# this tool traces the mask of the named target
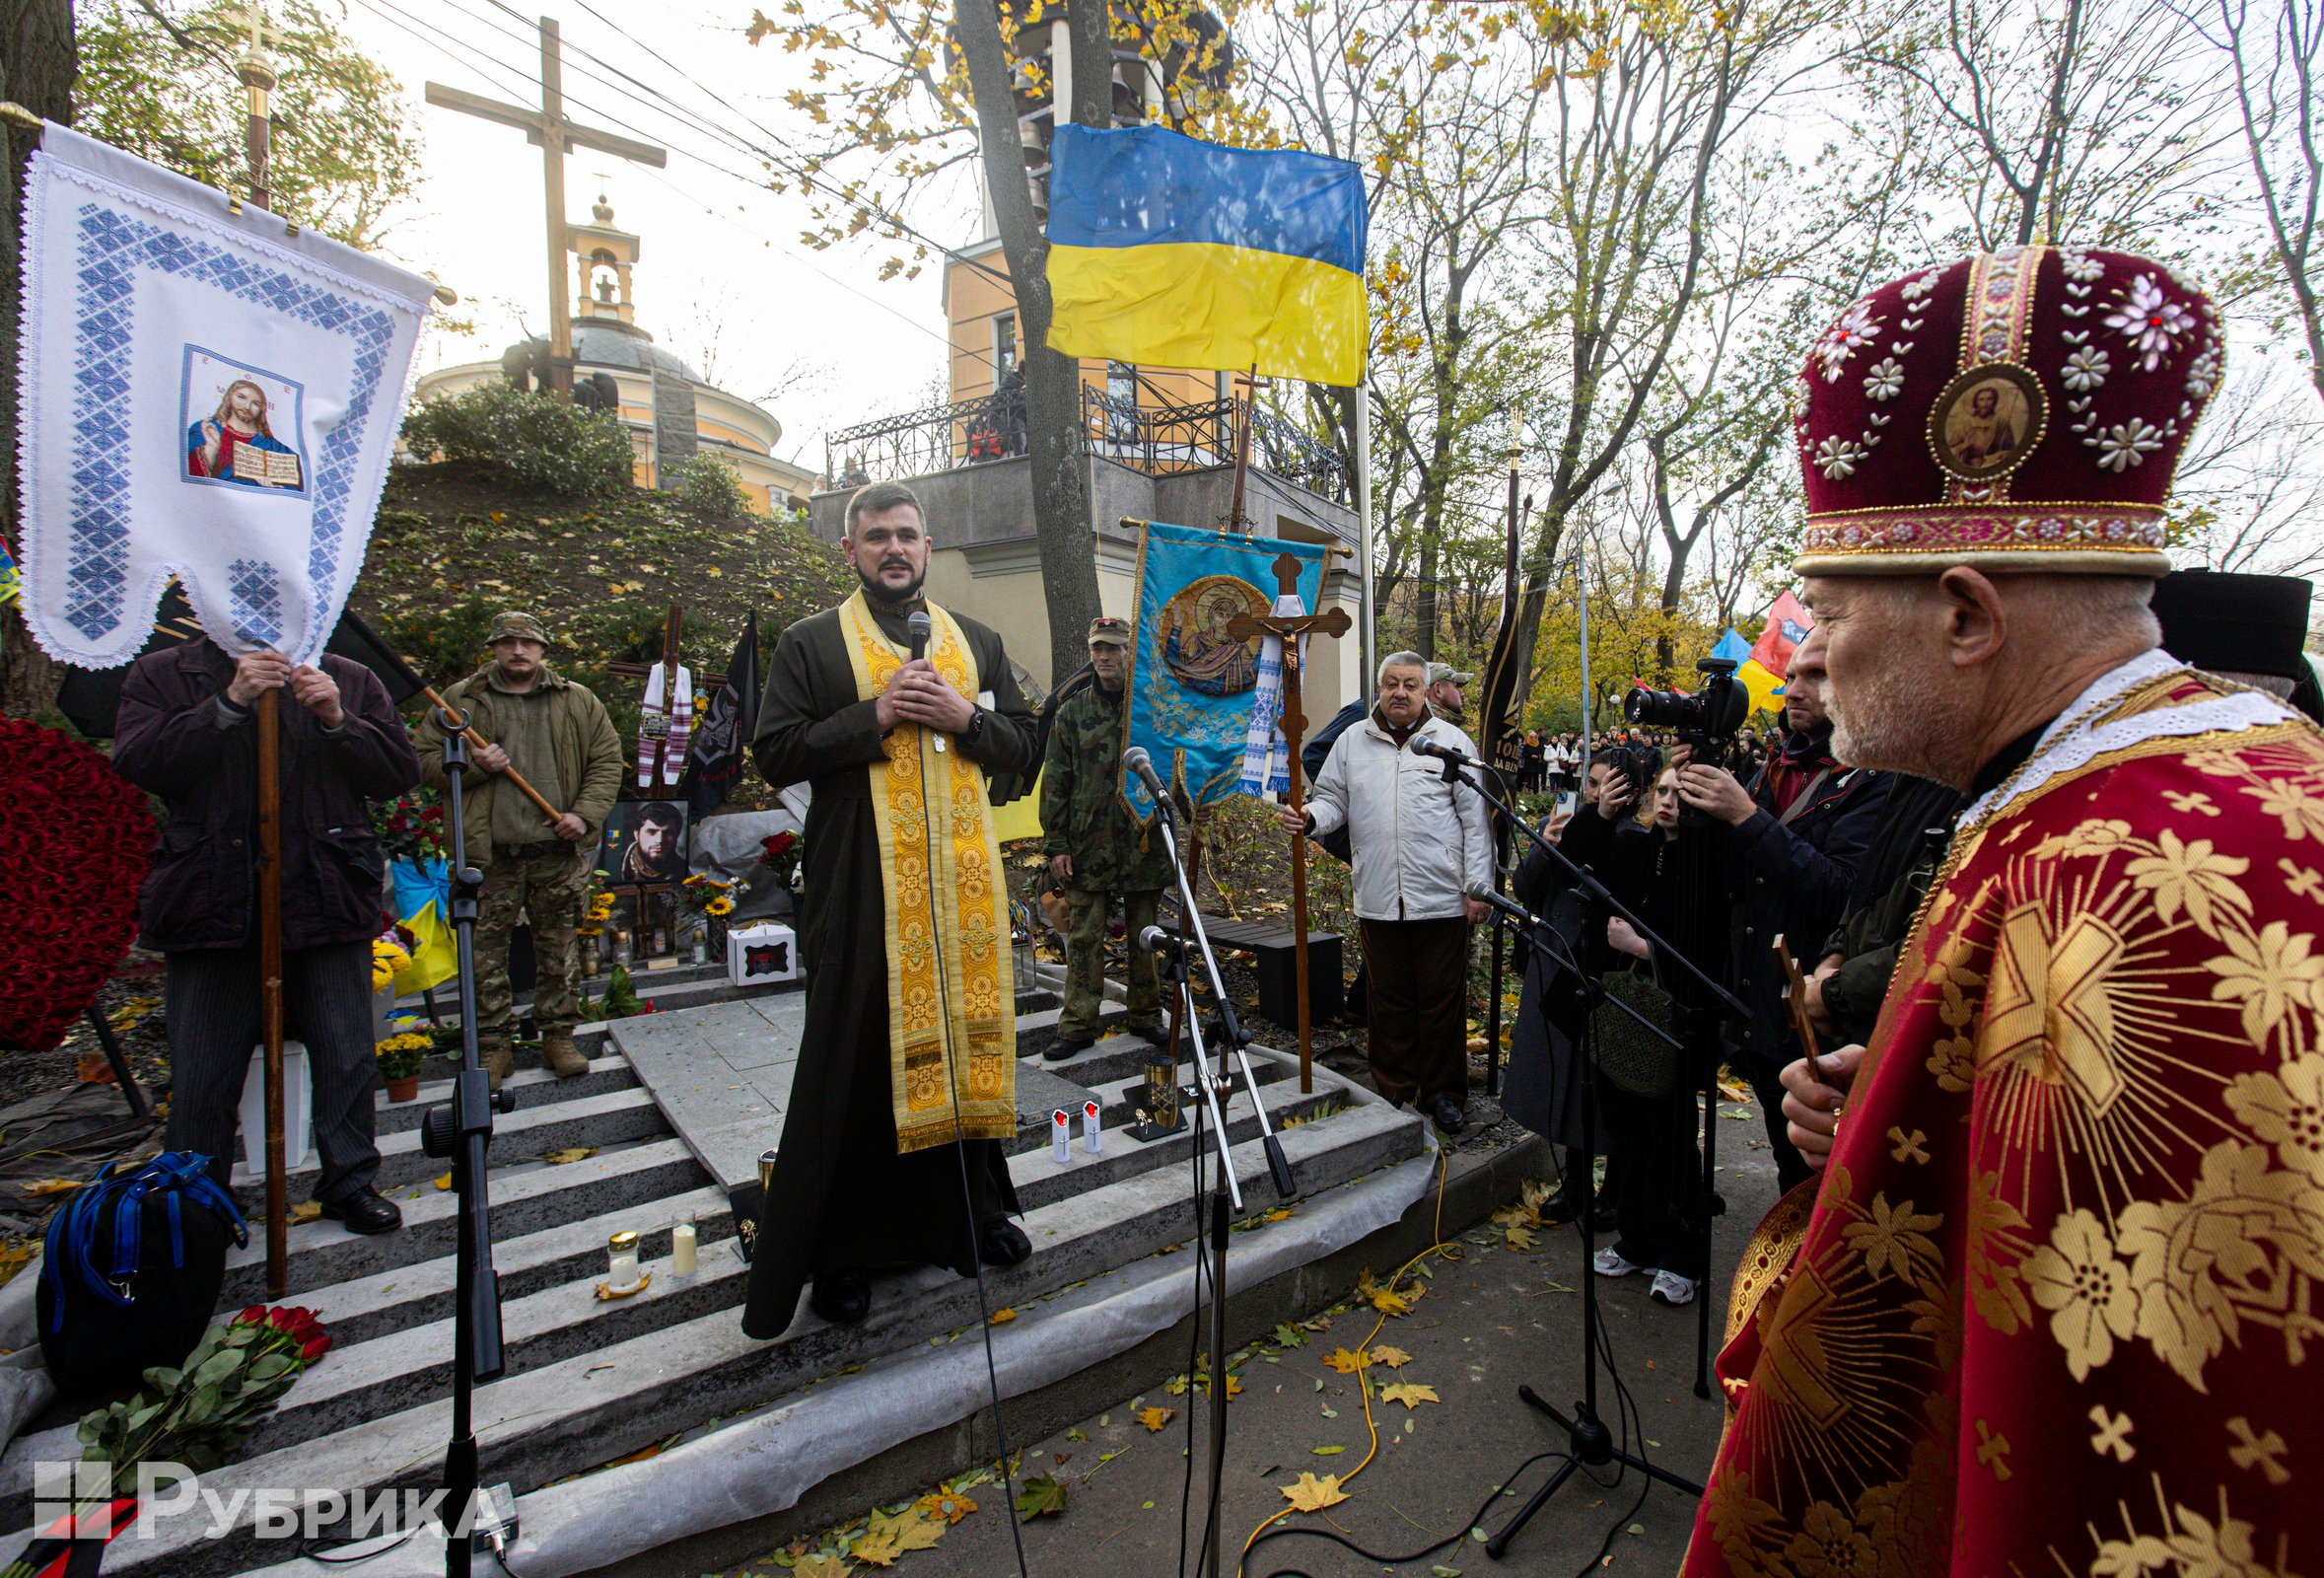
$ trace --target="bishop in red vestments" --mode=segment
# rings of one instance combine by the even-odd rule
[[[1786,1072],[1793,1135],[1823,1173],[1778,1204],[1745,1252],[1718,1369],[1730,1411],[1684,1571],[1826,1578],[2033,1574],[2126,1578],[2324,1574],[2324,735],[2276,698],[2183,667],[2160,652],[2147,595],[2165,568],[2161,512],[2172,466],[2220,377],[2221,337],[2211,303],[2162,264],[2112,251],[2025,246],[1893,281],[1853,307],[1811,352],[1796,410],[1811,514],[1799,569],[1818,623],[1795,663],[1824,670],[1842,757],[1953,782],[1973,799],[1906,945],[1870,1042]],[[1991,390],[2025,419],[2007,454],[1955,452],[1953,416]]]

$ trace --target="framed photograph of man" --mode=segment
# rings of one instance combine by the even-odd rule
[[[687,811],[683,805],[664,800],[617,802],[608,814],[600,838],[596,868],[604,872],[607,885],[614,887],[682,882],[688,873]]]
[[[2025,460],[2041,436],[2046,416],[2046,399],[2037,379],[2029,371],[2009,364],[1994,363],[1968,369],[1955,377],[1932,408],[1929,436],[1934,457],[1944,471],[1966,482],[1986,482],[2008,473]]]

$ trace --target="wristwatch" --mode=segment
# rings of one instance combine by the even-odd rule
[[[972,703],[971,718],[958,737],[965,744],[975,744],[980,740],[984,730],[987,710]]]

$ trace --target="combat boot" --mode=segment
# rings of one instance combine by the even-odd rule
[[[559,1030],[544,1033],[541,1043],[542,1055],[547,1066],[560,1078],[568,1078],[586,1074],[589,1070],[589,1060],[577,1050],[571,1032]]]
[[[478,1044],[479,1061],[488,1075],[489,1089],[496,1092],[504,1080],[515,1071],[515,1054],[512,1041],[505,1036],[479,1036]]]

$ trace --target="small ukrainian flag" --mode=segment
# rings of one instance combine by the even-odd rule
[[[1369,215],[1360,166],[1301,151],[1251,151],[1209,144],[1159,126],[1104,130],[1069,125],[1056,128],[1051,150],[1048,276],[1054,300],[1048,345],[1063,354],[1179,368],[1256,372],[1327,385],[1354,386],[1363,379],[1368,338],[1368,309],[1363,274]]]

